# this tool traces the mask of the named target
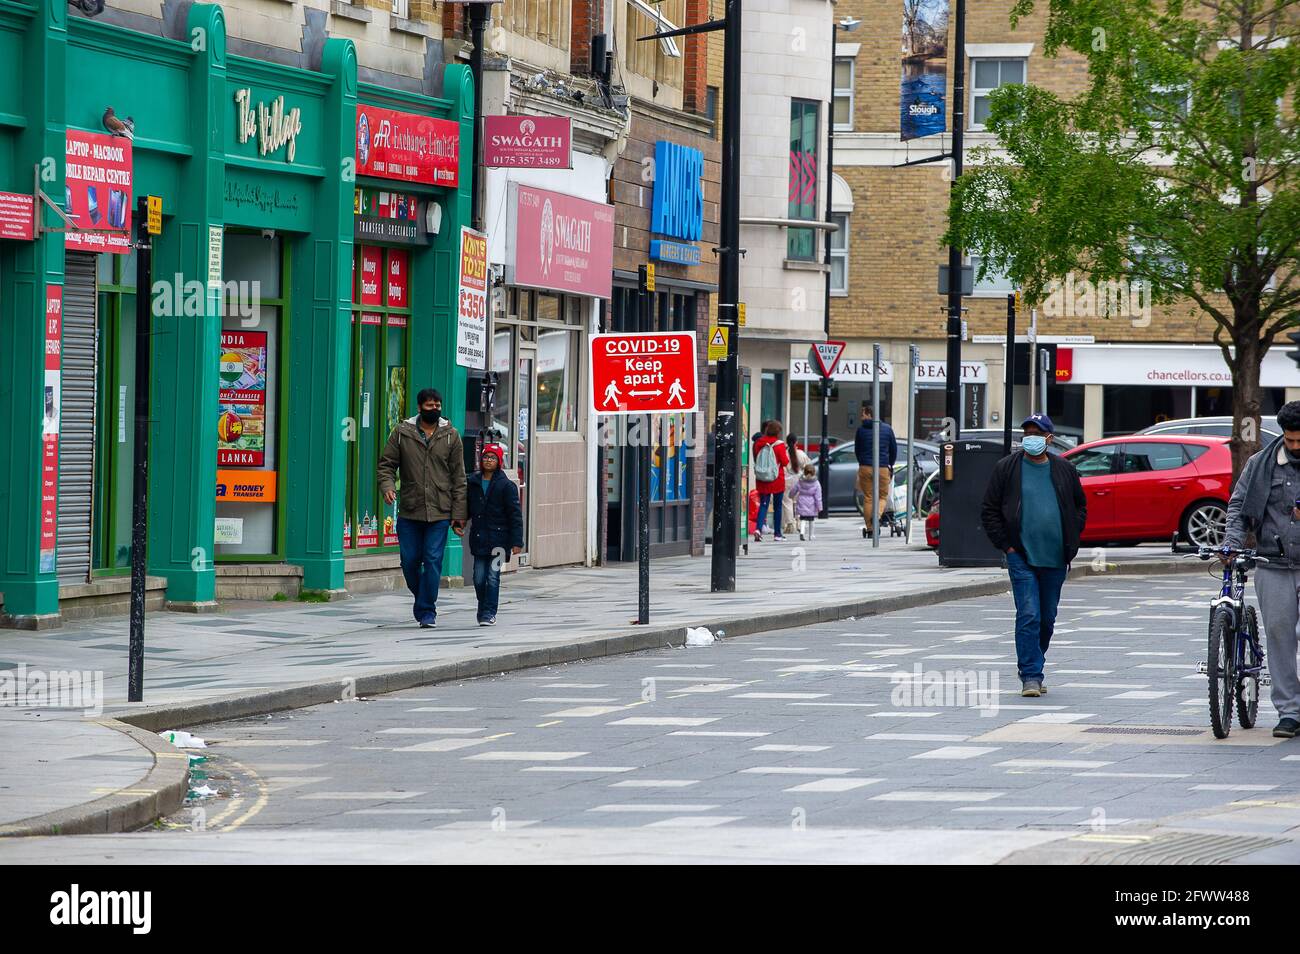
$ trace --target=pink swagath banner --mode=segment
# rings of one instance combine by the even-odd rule
[[[571,131],[571,117],[507,116],[486,116],[484,134],[484,166],[491,167],[535,168],[565,169],[572,168]]]
[[[506,255],[511,268],[507,283],[609,299],[611,293],[614,225],[614,206],[512,183],[510,227],[507,238],[512,254]]]

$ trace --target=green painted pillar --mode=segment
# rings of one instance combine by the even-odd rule
[[[325,158],[325,175],[315,189],[312,232],[294,242],[291,259],[293,312],[288,323],[287,348],[289,387],[287,410],[289,417],[287,467],[280,486],[285,499],[287,559],[303,568],[303,589],[340,592],[344,587],[343,535],[347,450],[344,438],[348,403],[352,247],[357,68],[356,49],[350,40],[330,38],[324,43],[321,71],[332,79],[322,111],[324,142],[336,144],[335,158]]]
[[[195,610],[215,603],[214,545],[216,454],[214,422],[218,411],[218,359],[221,323],[221,285],[208,282],[210,229],[222,229],[226,128],[231,112],[226,101],[226,30],[222,8],[212,4],[194,4],[188,12],[187,33],[193,55],[189,76],[190,136],[195,156],[183,165],[177,195],[164,198],[164,233],[154,240],[153,289],[168,296],[178,274],[185,283],[197,281],[207,289],[202,317],[154,314],[150,449],[149,572],[166,578],[168,606]]]
[[[5,425],[7,453],[0,458],[0,589],[4,594],[5,624],[33,628],[56,624],[58,617],[58,584],[54,572],[41,572],[40,551],[45,345],[45,292],[47,284],[64,284],[64,239],[57,231],[30,243],[0,243],[0,404]],[[11,74],[21,85],[19,101],[26,124],[15,142],[13,169],[17,191],[30,192],[37,165],[45,172],[40,187],[57,202],[63,199],[66,116],[67,0],[37,0],[20,60]],[[63,224],[49,209],[41,212],[43,224],[56,228]]]
[[[448,118],[460,124],[460,163],[458,188],[437,198],[443,205],[442,227],[432,243],[431,265],[412,274],[412,306],[415,317],[412,330],[411,379],[408,396],[411,414],[416,413],[415,396],[422,387],[436,387],[444,397],[444,413],[463,434],[465,429],[467,370],[455,362],[458,306],[461,226],[471,225],[472,167],[472,146],[474,131],[474,83],[469,67],[453,63],[444,68],[444,96],[452,103]],[[457,577],[463,572],[461,538],[450,534],[444,564],[444,576]],[[432,320],[419,320],[422,315],[431,315]]]

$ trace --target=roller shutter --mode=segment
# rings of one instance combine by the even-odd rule
[[[59,489],[57,527],[57,575],[60,582],[83,583],[89,580],[91,564],[91,537],[94,471],[96,388],[96,255],[70,252],[66,256],[61,357],[61,406],[59,448]]]

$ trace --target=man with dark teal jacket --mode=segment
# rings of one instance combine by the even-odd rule
[[[983,528],[994,546],[1004,553],[1016,607],[1015,642],[1023,696],[1036,697],[1046,692],[1043,682],[1044,657],[1053,634],[1060,594],[1070,564],[1079,549],[1079,539],[1086,522],[1086,500],[1078,473],[1070,463],[1047,452],[1047,445],[1054,433],[1054,426],[1047,414],[1032,414],[1023,421],[1022,449],[1000,460],[991,475],[981,511]]]

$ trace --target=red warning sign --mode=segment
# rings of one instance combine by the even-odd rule
[[[604,415],[679,412],[691,412],[697,410],[697,389],[695,339],[694,333],[673,333],[609,334],[591,336],[591,359],[592,405],[595,412]]]

